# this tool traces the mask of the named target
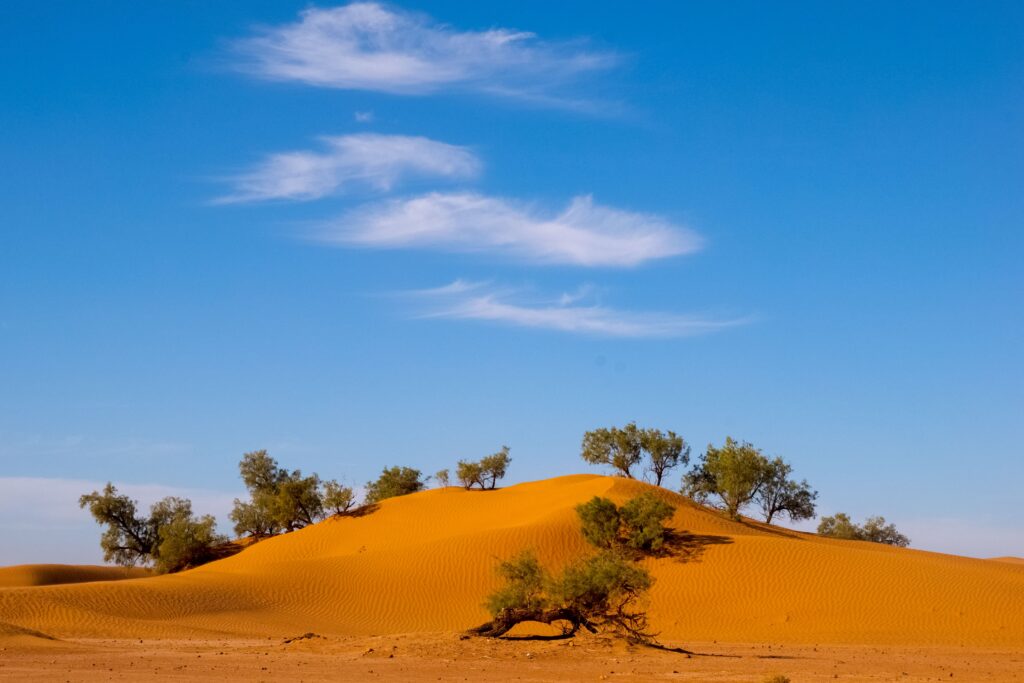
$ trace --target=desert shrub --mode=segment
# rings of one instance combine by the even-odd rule
[[[663,523],[673,516],[675,508],[652,493],[648,492],[632,499],[622,506],[619,512],[624,529],[626,545],[634,550],[648,552],[657,552],[663,548],[668,532]]]
[[[787,676],[779,674],[780,675],[773,675],[766,677],[763,681],[763,683],[791,683],[791,679]]]
[[[545,608],[548,602],[545,591],[550,582],[550,578],[533,553],[525,550],[520,555],[500,563],[496,572],[505,580],[505,584],[487,598],[485,605],[489,612],[496,616],[507,610],[517,609],[533,611]]]
[[[527,552],[499,565],[498,571],[506,583],[487,598],[486,605],[493,619],[469,632],[475,635],[497,637],[506,633],[517,624],[530,621],[551,624],[562,623],[564,634],[573,635],[582,627],[592,632],[608,630],[635,642],[650,642],[654,636],[647,631],[646,614],[637,608],[637,603],[653,583],[652,577],[643,569],[631,563],[620,554],[606,551],[571,564],[559,576],[553,577],[546,572],[532,553]]]
[[[80,507],[87,508],[98,523],[107,527],[101,537],[100,545],[104,552],[104,560],[124,566],[140,564],[152,565],[156,571],[163,573],[177,571],[207,562],[215,558],[215,549],[227,541],[215,533],[215,520],[212,516],[194,517],[190,500],[173,497],[167,497],[151,506],[149,518],[139,517],[137,502],[119,493],[109,482],[101,492],[95,491],[80,497]]]
[[[902,547],[910,545],[910,539],[899,532],[893,524],[886,524],[884,517],[878,516],[868,518],[863,526],[855,525],[845,513],[837,513],[836,515],[822,518],[817,530],[820,535],[841,539],[867,541]]]
[[[581,521],[583,536],[588,542],[597,547],[606,549],[614,547],[619,541],[619,534],[621,523],[620,512],[614,502],[606,498],[595,496],[591,500],[576,507],[577,513]]]
[[[341,515],[349,511],[355,505],[355,495],[351,487],[343,486],[335,480],[330,480],[323,483],[322,505],[324,509],[331,511],[334,515]]]
[[[649,492],[632,499],[620,508],[611,500],[596,496],[589,501],[577,506],[576,510],[581,522],[581,531],[588,542],[601,549],[623,548],[641,552],[656,552],[662,549],[669,533],[662,523],[674,514],[674,507]]]
[[[417,492],[424,488],[424,483],[421,478],[422,474],[419,470],[412,468],[396,466],[384,469],[376,481],[366,483],[366,502],[372,504],[377,503],[388,498],[395,497]]]

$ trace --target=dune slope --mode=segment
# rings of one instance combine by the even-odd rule
[[[366,515],[328,520],[313,527],[258,543],[231,557],[179,575],[102,583],[0,589],[0,623],[62,637],[122,637],[283,636],[309,631],[355,635],[461,630],[487,619],[480,602],[498,583],[493,570],[497,560],[533,547],[542,561],[555,569],[587,551],[573,507],[597,494],[623,501],[645,490],[656,490],[678,508],[672,526],[686,535],[673,556],[645,561],[657,581],[651,592],[649,612],[663,639],[748,642],[922,644],[1024,647],[1024,571],[1015,565],[856,542],[832,540],[758,524],[731,522],[672,493],[635,481],[588,475],[575,475],[488,491],[436,490],[385,501]]]
[[[111,566],[43,564],[0,567],[0,588],[22,587],[102,581],[112,581],[146,577],[151,574],[148,570],[140,568],[130,568]]]

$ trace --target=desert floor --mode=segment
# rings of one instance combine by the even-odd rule
[[[783,674],[795,681],[1024,681],[1024,652],[1013,649],[938,647],[802,646],[722,643],[666,643],[672,646],[685,646],[693,655],[626,645],[603,637],[588,636],[562,641],[460,640],[457,633],[360,637],[317,637],[286,643],[282,640],[89,640],[0,643],[0,679],[25,681],[270,680],[309,681],[563,681],[572,680],[613,681],[763,681],[767,676]]]

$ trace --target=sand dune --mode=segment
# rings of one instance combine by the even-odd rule
[[[150,575],[149,569],[86,565],[40,564],[0,567],[0,589],[7,588],[104,581],[112,581],[146,577]]]
[[[1018,565],[857,542],[833,540],[759,524],[731,522],[670,492],[630,480],[578,474],[486,492],[449,488],[388,500],[366,515],[336,519],[253,545],[237,555],[182,574],[134,580],[0,589],[0,622],[58,637],[282,637],[308,631],[355,636],[462,630],[487,618],[480,602],[496,585],[495,561],[531,547],[553,569],[588,551],[579,531],[574,506],[598,494],[621,502],[644,490],[656,490],[677,507],[673,528],[688,535],[675,556],[645,561],[657,580],[649,598],[652,623],[664,639],[738,642],[957,645],[1018,648],[1024,646],[1024,573]]]

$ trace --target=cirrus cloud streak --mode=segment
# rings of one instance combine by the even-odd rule
[[[233,49],[240,59],[235,68],[265,80],[298,82],[316,87],[377,91],[398,94],[425,94],[448,88],[484,92],[497,96],[544,100],[540,95],[585,73],[610,68],[618,59],[611,53],[583,49],[579,43],[555,43],[541,40],[531,33],[502,28],[479,31],[461,31],[420,14],[395,9],[371,2],[357,2],[338,7],[305,9],[294,23],[262,28],[253,36],[233,42]],[[558,97],[550,96],[550,103],[558,103]]]
[[[592,294],[586,287],[575,293],[566,293],[556,297],[531,297],[521,290],[496,288],[486,283],[457,280],[443,287],[414,291],[406,293],[422,308],[416,317],[487,321],[515,326],[603,337],[632,338],[671,338],[701,335],[749,323],[750,319],[714,319],[697,316],[660,312],[636,312],[619,310],[595,304],[585,305],[578,303]]]
[[[461,179],[476,177],[482,165],[474,153],[466,148],[417,136],[366,134],[319,137],[327,149],[321,152],[294,151],[271,154],[252,169],[228,179],[235,189],[229,194],[218,198],[214,203],[240,203],[271,200],[312,200],[345,191],[350,185],[359,184],[379,190],[389,190],[402,178],[413,176]]]
[[[324,242],[378,248],[423,248],[459,252],[490,252],[508,256],[523,262],[598,267],[632,267],[647,261],[694,252],[702,246],[703,240],[694,232],[672,224],[659,216],[622,210],[596,204],[590,196],[577,196],[559,213],[546,212],[525,203],[467,192],[451,193],[434,192],[420,196],[393,200],[357,208],[319,230],[315,236]]]

